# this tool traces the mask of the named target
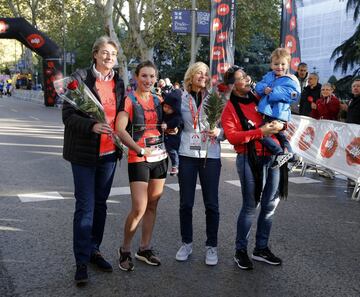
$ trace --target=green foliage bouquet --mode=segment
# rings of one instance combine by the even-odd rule
[[[57,93],[60,98],[67,102],[76,109],[80,111],[86,115],[94,119],[100,123],[108,123],[104,109],[101,104],[90,90],[85,84],[84,82],[75,79],[71,77],[66,77],[59,80],[54,81],[54,86]],[[118,136],[115,132],[111,132],[110,136],[114,144],[124,153],[126,153],[126,148],[121,142]]]
[[[204,111],[207,117],[207,121],[209,125],[209,130],[214,130],[219,122],[221,117],[222,112],[224,108],[226,101],[225,94],[219,84],[218,88],[214,87],[213,87],[204,103]],[[207,137],[206,150],[206,154],[205,158],[204,167],[205,167],[208,154],[209,137],[208,139]]]

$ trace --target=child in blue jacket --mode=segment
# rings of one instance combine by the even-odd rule
[[[298,101],[301,91],[299,82],[296,76],[288,73],[291,60],[291,56],[287,49],[283,48],[276,48],[271,55],[271,71],[264,76],[261,81],[256,84],[255,91],[261,98],[258,105],[258,111],[264,115],[264,121],[269,122],[276,120],[283,122],[286,128],[286,123],[291,119],[291,104]],[[272,168],[280,167],[293,157],[292,149],[284,134],[281,132],[275,135],[280,143],[280,147],[275,141],[269,137],[264,137],[261,141],[265,147],[269,149],[276,157],[274,162]]]

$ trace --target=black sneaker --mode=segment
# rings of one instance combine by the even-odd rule
[[[129,252],[123,252],[122,253],[121,248],[118,249],[119,261],[119,265],[118,265],[121,270],[126,271],[133,271],[134,269],[134,265],[132,261],[131,253]]]
[[[242,250],[236,250],[236,252],[234,258],[235,263],[237,263],[237,264],[240,269],[249,270],[253,269],[253,264],[249,258],[246,250],[240,249]]]
[[[141,251],[140,248],[135,255],[135,256],[137,259],[146,263],[153,266],[159,266],[161,263],[159,258],[154,254],[153,250],[149,249]]]
[[[282,261],[281,259],[277,257],[271,252],[269,248],[265,248],[265,249],[258,250],[254,249],[252,256],[252,260],[253,259],[257,261],[261,261],[267,263],[271,265],[281,265]]]
[[[91,255],[90,259],[90,263],[95,264],[101,271],[108,272],[112,272],[113,270],[112,266],[109,262],[105,260],[99,251],[97,251]]]
[[[85,264],[78,264],[76,268],[75,279],[74,277],[77,286],[84,286],[88,282],[87,265]]]

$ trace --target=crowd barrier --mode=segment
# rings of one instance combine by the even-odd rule
[[[287,137],[295,153],[312,163],[335,171],[355,181],[356,185],[355,191],[359,191],[360,177],[360,125],[327,120],[318,120],[304,116],[293,115],[291,120],[288,124],[288,128],[286,131]]]
[[[12,95],[14,98],[26,101],[36,102],[37,103],[44,104],[44,95],[43,91],[27,90],[17,89],[13,89],[12,91]]]

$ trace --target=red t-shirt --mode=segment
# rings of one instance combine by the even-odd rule
[[[100,99],[101,97],[101,102],[104,109],[107,121],[113,130],[115,126],[116,108],[116,96],[114,90],[115,84],[114,80],[104,81],[96,80],[96,86]],[[116,148],[109,134],[101,134],[100,145],[100,156],[109,154],[115,152]]]

